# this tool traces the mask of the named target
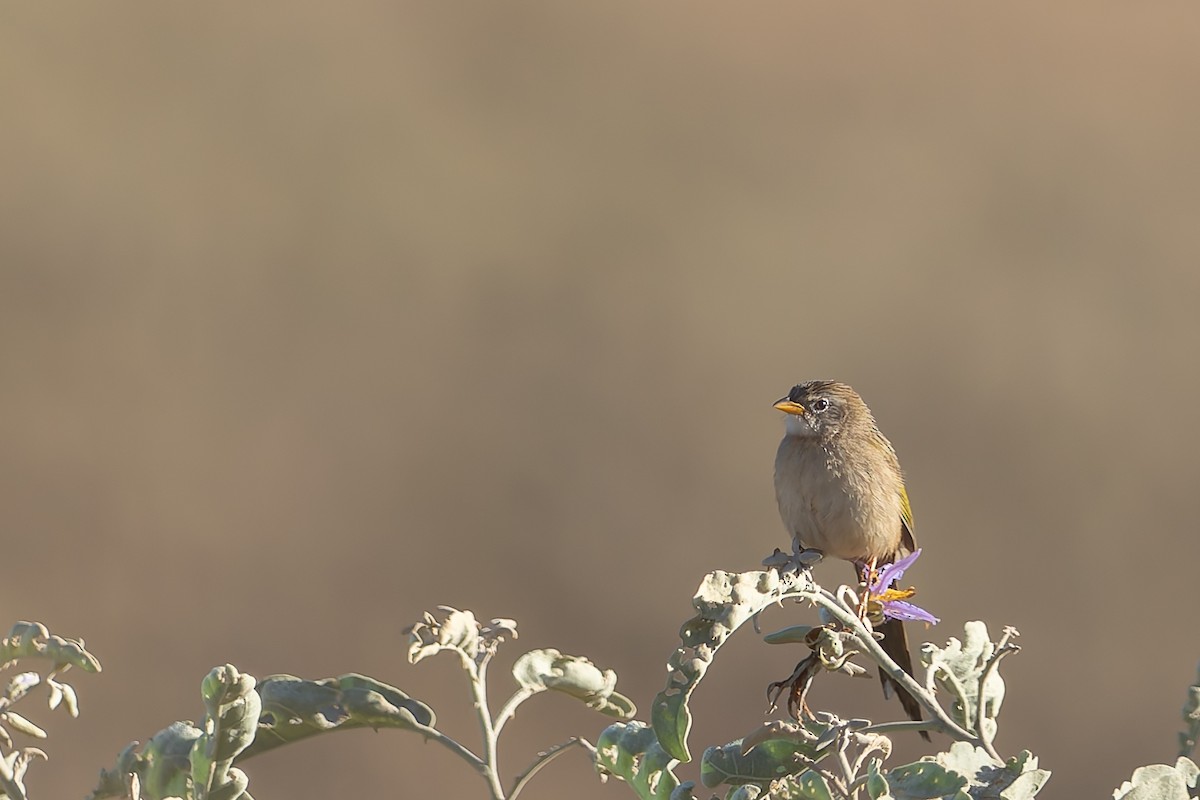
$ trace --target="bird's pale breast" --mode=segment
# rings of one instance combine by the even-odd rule
[[[827,555],[853,561],[891,557],[900,545],[902,528],[900,489],[902,480],[897,468],[884,457],[850,460],[835,448],[827,448],[814,439],[788,435],[780,442],[775,465],[775,488],[781,516],[788,529],[804,546],[821,550]]]

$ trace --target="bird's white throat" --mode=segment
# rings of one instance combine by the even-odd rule
[[[785,428],[787,435],[798,436],[813,436],[813,431],[807,420],[800,416],[792,414],[788,414],[785,418]]]

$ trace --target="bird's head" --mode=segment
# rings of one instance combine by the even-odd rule
[[[774,404],[774,408],[786,414],[786,431],[790,435],[829,441],[848,428],[864,423],[873,424],[869,410],[859,395],[847,384],[831,381],[809,381],[793,387],[788,394]]]

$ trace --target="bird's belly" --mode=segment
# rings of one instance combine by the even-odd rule
[[[882,527],[856,515],[848,503],[821,503],[812,498],[800,496],[796,498],[797,502],[787,508],[781,507],[781,513],[786,525],[805,547],[816,548],[829,556],[850,560],[862,560],[889,555],[895,548],[895,541],[888,541],[892,538],[873,534]]]
[[[864,561],[874,558],[885,558],[895,551],[895,544],[887,537],[871,535],[870,530],[852,520],[834,518],[806,526],[798,526],[798,538],[807,547],[814,547],[827,555],[852,561]]]
[[[819,549],[829,556],[855,561],[889,557],[897,550],[901,532],[899,498],[884,498],[877,492],[863,491],[852,482],[826,468],[825,462],[810,451],[781,447],[776,473],[776,491],[781,517],[786,527],[805,547]]]

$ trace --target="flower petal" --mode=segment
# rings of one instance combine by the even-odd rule
[[[910,621],[921,621],[931,624],[937,624],[940,620],[929,612],[911,603],[901,600],[883,602],[883,612],[886,617],[894,619]]]
[[[872,593],[878,593],[890,586],[892,582],[900,579],[907,568],[913,564],[921,554],[922,550],[918,549],[909,555],[891,564],[885,566],[879,573],[877,581],[871,588]]]

